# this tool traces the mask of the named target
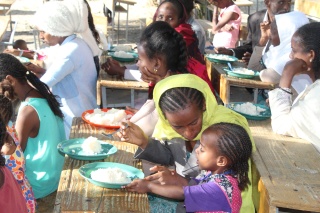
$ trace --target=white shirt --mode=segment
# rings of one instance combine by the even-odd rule
[[[306,88],[296,99],[292,105],[291,95],[279,89],[276,89],[269,92],[269,100],[272,116],[272,127],[273,131],[279,134],[291,136],[304,139],[312,143],[316,148],[320,152],[320,108],[320,100],[319,96],[320,92],[320,80],[318,80]]]
[[[59,48],[59,54],[56,54],[55,60],[45,74],[41,77],[41,81],[47,84],[51,89],[53,94],[60,97],[59,101],[62,105],[61,109],[64,115],[65,129],[67,138],[69,138],[69,134],[71,127],[73,117],[80,117],[85,110],[97,108],[96,99],[96,90],[97,74],[93,58],[93,53],[87,44],[81,39],[76,37],[76,35],[71,35],[66,38]]]

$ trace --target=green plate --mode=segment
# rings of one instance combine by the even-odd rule
[[[131,62],[135,61],[138,57],[138,54],[134,52],[125,52],[130,54],[134,57],[132,58],[126,58],[114,56],[114,52],[110,52],[109,55],[114,59],[120,62]]]
[[[232,71],[228,68],[223,68],[224,72],[225,70],[229,76],[231,76],[241,78],[249,79],[253,78],[257,76],[259,76],[259,72],[256,71],[255,70],[253,75],[244,74],[236,73]]]
[[[254,104],[253,102],[253,105],[257,106],[267,110],[263,112],[262,112],[258,115],[251,115],[235,110],[234,108],[238,105],[245,103],[246,102],[235,102],[233,103],[227,104],[226,107],[227,107],[242,115],[248,119],[251,120],[265,120],[270,118],[271,116],[271,112],[269,107],[265,105],[259,104]]]
[[[96,162],[92,163],[86,164],[80,167],[79,170],[80,175],[95,185],[106,188],[120,188],[125,185],[130,184],[128,183],[111,183],[96,181],[91,178],[91,172],[99,169],[110,168],[118,168],[122,170],[128,174],[128,176],[131,180],[139,178],[140,179],[144,178],[144,173],[140,170],[134,167],[124,164],[109,162]]]
[[[208,61],[219,63],[225,63],[238,61],[238,58],[237,58],[233,56],[226,55],[220,54],[207,54],[206,57],[210,60]],[[224,59],[222,59],[218,57],[227,57]]]
[[[64,141],[60,143],[59,143],[57,147],[59,151],[65,154],[66,154],[72,158],[80,160],[100,160],[104,159],[110,155],[115,153],[117,152],[117,148],[110,144],[102,141],[99,141],[101,145],[102,149],[102,152],[98,154],[89,154],[82,151],[82,147],[81,147],[85,139],[86,138],[74,138],[76,139],[72,139]]]

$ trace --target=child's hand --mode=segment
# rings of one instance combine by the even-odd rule
[[[234,26],[231,24],[226,24],[223,28],[222,32],[223,31],[228,31],[226,32],[234,30]]]
[[[142,179],[136,179],[134,180],[129,184],[128,185],[123,187],[124,188],[131,192],[144,193],[150,192],[149,191],[149,187],[148,187],[150,183],[149,181]]]
[[[168,169],[167,167],[163,166],[155,166],[149,169],[151,170],[149,171],[156,172],[155,174],[148,176],[145,179],[152,182],[161,184],[162,185],[187,185],[187,181],[184,181],[185,179],[177,174],[176,171]]]

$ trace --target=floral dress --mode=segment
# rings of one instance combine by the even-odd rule
[[[26,176],[25,175],[25,160],[24,155],[16,134],[15,130],[9,127],[8,126],[7,131],[13,139],[16,145],[16,149],[14,153],[11,155],[6,156],[6,167],[12,172],[14,176],[21,188],[24,198],[25,196],[28,212],[29,213],[34,213],[35,211],[36,205],[36,201],[30,184]]]

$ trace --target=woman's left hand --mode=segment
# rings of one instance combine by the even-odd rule
[[[159,75],[159,73],[158,75],[156,71],[151,71],[147,69],[149,68],[145,67],[143,69],[145,70],[141,71],[141,79],[146,82],[151,82],[156,84],[158,82],[164,78]]]

